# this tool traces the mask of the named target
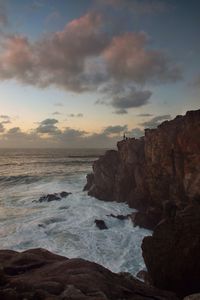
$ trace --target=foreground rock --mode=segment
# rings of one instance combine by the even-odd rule
[[[108,151],[93,164],[93,174],[87,177],[88,181],[86,187],[88,194],[102,200],[110,201],[127,202],[129,206],[139,209],[140,214],[136,219],[137,225],[148,228],[154,229],[156,224],[165,216],[165,203],[169,201],[172,202],[171,208],[176,207],[178,211],[183,208],[200,196],[200,172],[199,168],[200,162],[200,110],[195,111],[190,111],[184,116],[179,116],[171,121],[166,121],[160,125],[155,129],[146,129],[144,138],[136,139],[133,138],[117,142],[118,151]]]
[[[95,219],[95,223],[97,227],[101,230],[103,230],[108,229],[108,228],[104,220],[101,220]]]
[[[72,194],[73,193],[62,191],[64,192],[58,193],[48,194],[40,197],[38,201],[39,202],[49,202],[58,200],[57,201],[62,200],[62,198],[66,198],[68,196]]]
[[[130,300],[166,300],[174,300],[178,299],[171,293],[162,291],[146,285],[131,277],[113,273],[100,265],[80,259],[68,259],[64,257],[53,254],[43,249],[34,249],[19,253],[14,251],[4,250],[0,250],[0,262],[1,266],[0,279],[0,299],[5,300],[20,300],[24,299],[31,300],[111,300],[129,299]]]
[[[200,292],[200,204],[195,204],[197,205],[190,206],[179,212],[173,217],[162,221],[156,228],[152,237],[145,237],[142,244],[143,256],[150,276],[154,285],[159,288],[173,291],[182,296],[188,295],[194,293]]]

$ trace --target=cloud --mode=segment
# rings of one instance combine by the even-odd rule
[[[139,138],[143,136],[144,136],[144,130],[142,130],[139,128],[135,128],[133,129],[129,131],[128,131],[127,135],[131,137]]]
[[[5,130],[5,128],[3,124],[1,122],[0,125],[0,133],[4,132]]]
[[[124,111],[125,110],[131,108],[139,107],[147,104],[150,97],[151,97],[152,93],[149,91],[136,91],[134,90],[125,96],[115,96],[112,101],[111,104],[112,106],[118,110],[118,114],[120,109],[123,113]]]
[[[94,91],[101,85],[109,81],[115,81],[125,85],[128,83],[137,84],[143,84],[147,82],[161,83],[166,82],[173,82],[181,78],[181,72],[177,65],[171,61],[162,51],[148,49],[148,38],[146,34],[133,32],[113,36],[109,31],[106,22],[100,14],[93,12],[89,12],[81,17],[73,20],[66,25],[63,30],[53,33],[44,36],[32,43],[27,37],[18,35],[10,35],[2,41],[0,56],[0,80],[14,79],[24,84],[35,85],[42,88],[53,85],[66,90],[75,92]]]
[[[18,127],[14,127],[10,129],[9,129],[7,133],[9,135],[15,135],[21,133],[21,129]]]
[[[41,124],[36,128],[36,132],[42,134],[47,134],[54,135],[60,133],[60,131],[55,124],[59,123],[58,122],[58,120],[54,119],[46,119],[39,123]]]
[[[72,113],[68,115],[69,117],[74,118],[74,117],[81,118],[83,117],[83,114],[82,113],[78,113],[76,114]]]
[[[0,119],[2,119],[2,121],[0,123],[3,124],[7,124],[11,123],[11,118],[7,115],[0,115]]]
[[[26,37],[16,35],[8,36],[3,45],[3,50],[0,56],[1,67],[0,68],[0,75],[1,79],[9,79],[13,78],[23,83],[36,85],[40,87],[45,87],[53,84],[64,89],[79,92],[90,89],[90,83],[88,79],[88,74],[84,73],[85,62],[88,57],[92,57],[100,55],[107,43],[106,35],[100,30],[102,23],[101,16],[96,13],[89,13],[68,23],[63,30],[44,37],[32,44]]]
[[[110,135],[116,135],[116,134],[118,135],[128,130],[127,127],[127,125],[122,126],[118,125],[114,126],[110,126],[106,127],[103,131],[103,135],[104,134],[109,136]]]
[[[2,119],[6,119],[6,120],[11,118],[7,115],[0,115],[1,120]]]
[[[19,35],[9,35],[2,40],[0,51],[0,80],[4,80],[13,79],[23,84],[32,85],[36,86],[40,88],[45,88],[52,85],[65,90],[80,93],[88,91],[92,92],[97,91],[103,99],[100,99],[101,104],[108,105],[114,108],[117,114],[127,114],[129,109],[142,106],[147,104],[153,92],[145,89],[145,84],[161,84],[175,81],[181,79],[181,71],[178,65],[169,59],[163,51],[149,48],[149,37],[143,32],[116,33],[111,31],[108,21],[102,15],[96,12],[88,12],[88,13],[67,23],[63,30],[44,35],[38,40],[34,41],[30,41],[27,37]],[[142,9],[151,10],[147,4],[149,2],[144,0],[142,6],[139,1],[130,2],[132,6]],[[158,1],[152,0],[151,7],[158,5]],[[122,6],[122,1],[111,1],[114,5],[117,3]],[[56,102],[55,106],[61,107],[64,103]],[[75,117],[83,117],[81,113]],[[45,128],[39,128],[38,130],[45,130]],[[128,0],[124,2],[129,3]]]
[[[121,115],[126,114],[129,112],[125,109],[118,109],[113,113]]]
[[[84,115],[81,113],[79,113],[78,112],[77,117],[82,118]]]
[[[140,124],[142,126],[146,128],[154,128],[158,126],[159,124],[166,120],[172,119],[171,118],[171,116],[169,115],[160,115],[162,116],[157,116],[148,121],[146,121]]]
[[[137,116],[142,117],[149,117],[154,115],[147,113],[140,113],[142,114],[138,114]]]
[[[105,105],[109,105],[115,108],[115,113],[118,114],[127,114],[129,109],[143,106],[148,104],[149,102],[150,97],[152,96],[152,92],[148,90],[137,90],[132,84],[128,84],[124,85],[119,82],[119,83],[112,81],[113,82],[109,82],[101,87],[100,92],[105,95],[103,99],[99,99],[94,103],[96,104]]]
[[[62,139],[70,141],[72,140],[76,140],[81,138],[87,134],[88,133],[82,130],[79,130],[68,127],[66,127],[59,136],[59,139]]]
[[[68,127],[61,129],[57,129],[58,121],[55,119],[46,119],[40,122],[38,127],[32,129],[27,132],[22,131],[19,127],[13,127],[7,131],[0,122],[0,141],[1,147],[21,147],[27,148],[32,147],[39,147],[45,148],[49,147],[60,148],[86,148],[90,147],[95,148],[108,148],[115,147],[117,142],[123,138],[123,134],[125,131],[128,137],[139,137],[143,135],[143,131],[139,128],[128,129],[127,125],[114,125],[108,126],[104,128],[98,133],[94,132],[90,133],[80,129]]]
[[[58,102],[54,104],[55,106],[59,107],[63,107],[65,105],[61,102]]]
[[[61,113],[57,111],[56,111],[51,114],[53,115],[61,115]]]
[[[181,78],[181,72],[179,68],[176,64],[172,64],[171,62],[163,52],[156,50],[150,50],[146,48],[148,42],[148,38],[146,34],[142,33],[125,33],[121,35],[113,38],[109,46],[105,49],[104,54],[108,71],[113,78],[119,81],[124,81],[128,80],[133,82],[137,84],[143,84],[147,82],[152,82],[156,83],[165,82],[173,82]]]

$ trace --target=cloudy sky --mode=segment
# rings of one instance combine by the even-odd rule
[[[122,136],[125,131],[129,137],[142,136],[144,128],[153,128],[166,119],[170,119],[189,110],[200,108],[200,10],[200,0],[48,0],[0,0],[0,147],[112,147]]]

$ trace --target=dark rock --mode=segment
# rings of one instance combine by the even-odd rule
[[[60,194],[60,197],[63,198],[64,198],[72,194],[71,192],[62,191]]]
[[[182,300],[199,300],[200,298],[200,293],[196,294],[189,295]]]
[[[136,208],[145,215],[139,215],[135,218],[137,223],[147,227],[154,228],[156,224],[160,222],[162,218],[170,214],[175,215],[177,210],[181,210],[191,202],[200,202],[200,174],[199,170],[200,158],[200,110],[187,112],[186,116],[179,116],[171,121],[164,122],[155,129],[145,129],[145,137],[138,139],[132,138],[118,142],[118,151],[110,150],[93,163],[93,175],[90,174],[88,178],[88,194],[102,200],[124,202],[128,203],[130,207]],[[153,208],[161,213],[155,215],[148,210]],[[172,203],[167,207],[165,205],[168,201]],[[155,216],[155,221],[152,220]]]
[[[87,191],[91,189],[93,184],[94,184],[94,174],[92,173],[89,174],[88,173],[86,177],[87,181],[87,182],[85,186],[84,187],[83,191]]]
[[[147,271],[143,270],[142,270],[138,272],[136,276],[148,285],[151,285],[152,283],[152,281]]]
[[[38,201],[39,202],[49,202],[57,200],[61,200],[61,196],[60,198],[59,194],[55,193],[53,194],[48,194],[40,197]]]
[[[120,220],[124,220],[128,219],[130,215],[119,215],[109,214],[111,215],[107,215],[107,216],[119,219]]]
[[[152,208],[150,208],[143,212],[141,212],[139,211],[132,214],[131,217],[132,220],[134,224],[134,226],[137,226],[151,230],[153,230],[161,219],[162,217],[162,211],[158,209]]]
[[[19,273],[11,274],[4,274],[7,278],[6,284],[0,287],[0,299],[5,300],[68,300],[117,300],[121,299],[128,300],[147,300],[151,299],[174,300],[178,300],[176,296],[169,292],[159,290],[151,286],[148,286],[132,277],[114,273],[95,263],[79,259],[68,259],[64,257],[53,254],[43,249],[32,249],[21,253],[4,250],[0,251],[0,259],[3,269],[10,269],[23,267]]]
[[[95,223],[97,227],[101,230],[103,230],[108,229],[108,228],[104,221],[103,220],[99,220],[95,219]]]
[[[40,197],[38,201],[39,202],[45,202],[58,201],[63,199],[61,198],[65,198],[71,194],[73,193],[63,191],[60,193],[48,194]]]
[[[113,150],[110,150],[106,152],[104,156],[101,156],[98,160],[94,162],[93,167],[94,172],[93,179],[93,183],[90,188],[88,192],[88,194],[102,200],[114,201],[114,190],[115,176],[118,168],[119,162],[119,156],[117,151]],[[90,177],[92,177],[91,174]]]
[[[145,237],[142,244],[143,256],[150,276],[155,286],[162,289],[172,290],[181,296],[185,296],[189,294],[200,292],[200,261],[199,257],[200,249],[200,205],[191,205],[180,211],[173,218],[167,218],[161,222],[155,229],[153,236]]]

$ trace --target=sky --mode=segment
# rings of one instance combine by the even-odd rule
[[[35,148],[39,147],[72,148],[112,148],[125,132],[128,137],[141,137],[145,128],[154,128],[165,120],[169,120],[189,110],[200,109],[200,0],[49,0],[0,0],[0,148]]]

